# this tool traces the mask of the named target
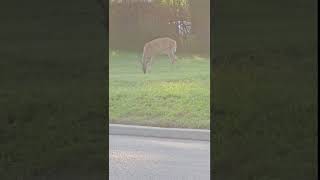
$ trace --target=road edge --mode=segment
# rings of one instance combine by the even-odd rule
[[[109,124],[109,134],[112,135],[117,135],[138,136],[148,137],[167,138],[178,139],[195,140],[206,141],[210,141],[210,130],[200,129],[175,128],[165,128],[157,127],[143,126],[131,125],[113,124]]]

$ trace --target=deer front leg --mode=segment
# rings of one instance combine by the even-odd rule
[[[151,71],[151,67],[153,64],[153,57],[150,57],[148,60],[148,70],[149,74]]]
[[[147,73],[148,63],[148,58],[147,57],[143,57],[142,61],[141,65],[142,64],[143,73],[146,74]]]
[[[172,53],[168,53],[168,55],[170,59],[172,64],[174,64],[176,60],[176,58],[174,54]]]

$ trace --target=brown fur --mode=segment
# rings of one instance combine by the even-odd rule
[[[162,54],[168,55],[169,59],[170,59],[172,64],[175,63],[176,59],[175,53],[177,48],[177,46],[176,41],[170,38],[166,37],[162,38],[158,38],[148,42],[144,45],[143,52],[142,62],[141,63],[143,67],[143,72],[146,73],[149,66],[149,70],[151,67],[152,61],[155,56]]]

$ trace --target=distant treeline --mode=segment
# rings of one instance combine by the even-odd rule
[[[115,2],[110,4],[109,9],[109,44],[110,48],[127,50],[142,51],[144,43],[158,37],[164,37],[164,36],[172,38],[176,40],[178,44],[178,52],[193,52],[195,51],[200,52],[209,52],[210,25],[209,21],[210,15],[209,8],[197,12],[206,12],[204,13],[192,13],[192,9],[190,5],[183,7],[179,7],[162,4],[158,1],[150,2],[138,1],[126,2],[119,3]],[[191,32],[186,36],[182,36],[178,32],[177,21],[191,22]],[[205,22],[206,30],[201,32],[203,22]],[[203,1],[207,1],[209,6],[209,0],[201,0]],[[199,17],[203,19],[201,19],[193,17]],[[198,24],[198,28],[194,27]],[[191,14],[195,16],[191,16]],[[203,21],[201,25],[201,21]]]

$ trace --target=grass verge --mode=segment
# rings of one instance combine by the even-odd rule
[[[145,125],[165,127],[196,128],[201,128],[208,129],[210,126],[210,111],[210,62],[208,58],[202,58],[194,56],[189,56],[181,57],[176,64],[172,65],[167,57],[162,56],[156,57],[150,73],[144,75],[139,61],[141,57],[137,53],[133,53],[114,51],[110,50],[109,83],[109,103],[110,123]]]

